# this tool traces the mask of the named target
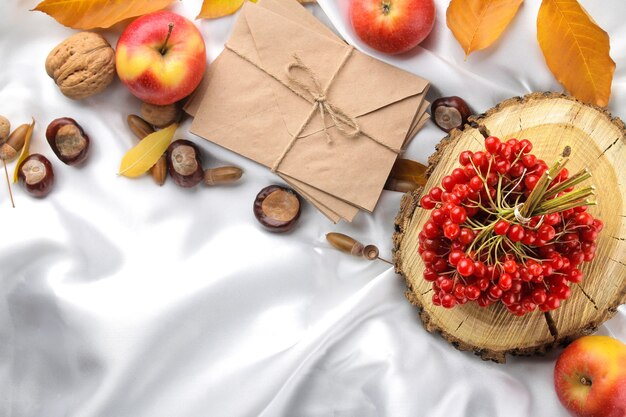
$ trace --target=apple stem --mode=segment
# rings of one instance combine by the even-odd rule
[[[164,55],[167,49],[167,44],[169,40],[172,33],[174,27],[174,23],[169,23],[169,28],[167,36],[163,46],[162,47],[159,54]]]
[[[388,2],[390,1],[383,1],[382,6],[382,11],[385,16],[389,14],[391,6],[392,5]]]
[[[592,381],[591,380],[584,376],[583,375],[580,379],[580,383],[584,385],[590,386],[592,385]]]

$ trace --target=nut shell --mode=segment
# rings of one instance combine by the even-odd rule
[[[50,52],[45,63],[46,71],[59,87],[62,93],[69,98],[77,100],[86,98],[104,91],[114,78],[115,74],[115,52],[105,38],[98,34],[91,32],[80,32],[66,39]]]
[[[271,185],[261,190],[256,197],[254,203],[253,208],[254,214],[257,219],[268,231],[280,233],[289,231],[294,227],[300,215],[301,209],[301,202],[297,194],[291,189],[276,185]]]
[[[176,184],[184,188],[189,188],[195,186],[203,180],[204,174],[199,149],[193,142],[184,139],[180,139],[171,143],[167,151],[167,162],[170,175]]]
[[[158,128],[164,128],[178,121],[181,116],[181,108],[175,103],[164,106],[147,103],[143,103],[141,107],[141,116],[145,121]]]
[[[10,124],[9,120],[5,117],[0,115],[0,144],[5,143],[8,138],[10,134]]]
[[[54,182],[54,173],[51,162],[41,154],[32,154],[22,161],[18,169],[18,179],[28,192],[35,197],[45,197],[52,190]]]
[[[86,158],[89,150],[90,140],[80,125],[74,119],[65,117],[56,119],[51,122],[47,128],[46,133],[46,138],[51,148],[57,157],[63,162],[68,165],[77,165],[83,162]]]
[[[466,102],[461,98],[457,96],[451,96],[449,97],[441,97],[435,100],[431,106],[431,113],[435,124],[441,129],[447,133],[456,128],[461,129],[467,122],[471,112]]]

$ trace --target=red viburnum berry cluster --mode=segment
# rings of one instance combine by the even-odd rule
[[[500,302],[513,314],[520,316],[538,309],[544,312],[558,308],[561,302],[571,296],[570,284],[582,282],[581,262],[590,262],[595,256],[597,237],[604,223],[587,212],[587,206],[596,203],[588,199],[595,193],[591,185],[575,191],[573,187],[592,177],[586,169],[571,176],[565,167],[570,151],[568,146],[560,159],[551,167],[531,153],[533,146],[529,140],[508,139],[505,143],[492,136],[485,139],[485,151],[463,151],[458,158],[461,165],[441,180],[441,187],[435,187],[422,197],[420,203],[423,208],[432,211],[419,236],[419,253],[425,264],[424,279],[433,284],[432,304],[449,308],[472,301],[483,307]]]

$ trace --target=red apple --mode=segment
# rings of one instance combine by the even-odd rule
[[[131,23],[123,32],[117,44],[116,53],[116,64],[118,76],[134,95],[145,102],[158,105],[167,105],[178,101],[192,93],[201,81],[206,67],[206,53],[204,41],[199,31],[190,20],[169,11],[161,11],[142,16]]]
[[[626,417],[626,345],[618,340],[607,336],[586,336],[576,340],[565,349],[557,360],[554,372],[555,389],[560,401],[570,412],[573,416],[584,417]]]
[[[392,54],[403,53],[413,48],[424,40],[432,30],[435,18],[435,9],[433,0],[352,0],[350,7],[350,16],[353,27],[358,36],[371,47],[379,51]]]

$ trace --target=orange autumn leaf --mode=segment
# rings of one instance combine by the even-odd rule
[[[407,159],[397,159],[392,168],[389,177],[399,180],[409,181],[422,186],[425,185],[427,180],[426,175],[427,167],[424,165],[415,161]]]
[[[606,107],[609,100],[613,75],[615,68],[615,63],[609,55],[610,46],[608,34],[599,27],[576,0],[542,0],[537,19],[537,37],[548,66],[559,82],[574,96],[584,102]]]
[[[65,26],[77,29],[107,28],[125,19],[142,15],[160,10],[177,0],[135,0],[131,1],[123,0],[44,0],[35,7],[32,11],[40,11],[49,15]]]
[[[217,18],[225,16],[232,14],[238,10],[243,4],[246,0],[204,0],[201,10],[199,14],[196,18]],[[249,0],[255,2],[257,0]]]
[[[489,46],[498,39],[516,14],[523,0],[452,0],[447,10],[446,17],[448,26],[463,49],[467,57],[474,51],[483,49]]]

